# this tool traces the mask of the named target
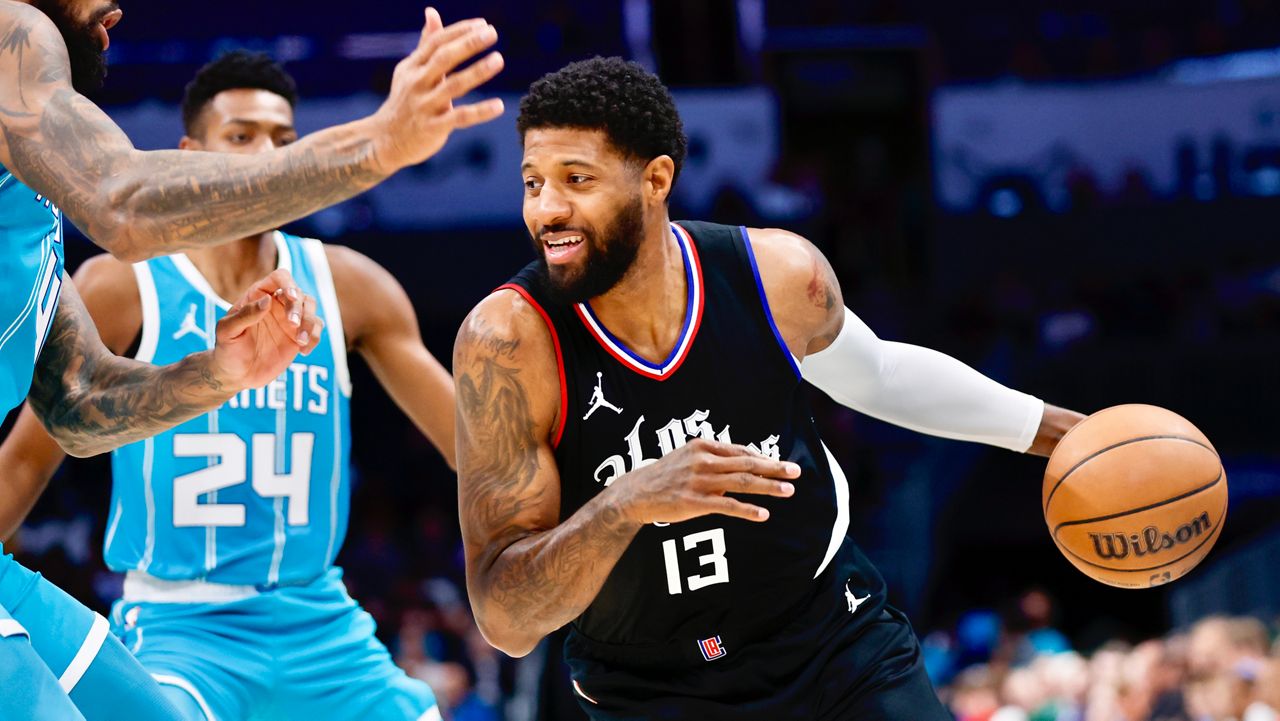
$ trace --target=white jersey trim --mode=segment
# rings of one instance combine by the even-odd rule
[[[27,636],[29,639],[29,635],[25,628],[17,621],[11,618],[0,619],[0,638],[6,638],[14,636]]]
[[[195,288],[216,304],[223,312],[227,311],[232,307],[232,303],[223,298],[215,292],[209,282],[185,253],[178,253],[169,257],[181,275]],[[283,269],[292,273],[292,262],[290,254],[282,233],[278,230],[272,232],[272,238],[277,250],[277,260],[276,269]]]
[[[325,331],[329,338],[339,387],[345,396],[350,397],[352,392],[352,384],[348,365],[345,336],[340,308],[337,298],[331,270],[322,241],[311,238],[302,238],[301,242],[303,250],[311,264],[316,283],[318,299],[323,308],[326,327]]]
[[[841,467],[824,443],[822,445],[828,462],[834,486],[837,513],[827,551],[820,565],[814,575],[815,579],[826,569],[844,541],[850,522],[849,504],[850,492],[848,481]]]
[[[94,614],[93,622],[80,648],[59,678],[59,683],[64,692],[70,693],[79,682],[99,652],[109,633],[109,624],[106,619],[99,614]]]
[[[441,713],[438,706],[433,706],[421,715],[416,721],[442,721]]]
[[[338,388],[346,398],[351,398],[352,384],[349,370],[343,321],[330,266],[323,242],[312,238],[301,238],[302,251],[310,263],[326,325],[325,329],[330,345]],[[329,537],[324,561],[326,565],[332,563],[335,551],[338,522],[338,498],[341,486],[343,468],[342,457],[342,405],[334,402],[332,409],[334,435],[332,469],[329,499]]]
[[[42,260],[35,277],[35,281],[30,292],[29,297],[25,305],[18,315],[0,337],[0,350],[4,347],[17,333],[36,305],[43,279],[49,270],[50,244],[47,237],[41,243]]]
[[[144,362],[152,363],[158,345],[161,323],[158,297],[154,277],[148,262],[139,262],[132,266],[138,288],[142,317],[141,337],[135,359]]]
[[[150,675],[159,684],[172,686],[180,689],[184,691],[194,699],[204,715],[207,721],[217,721],[211,709],[203,697],[195,687],[188,681],[180,677],[164,674],[156,674],[154,673]]]
[[[149,567],[153,558],[155,539],[155,505],[153,483],[154,437],[144,439],[142,469],[144,485],[144,501],[146,513],[146,537],[144,543],[144,553],[139,562],[139,570],[146,571]]]
[[[127,603],[145,602],[150,603],[225,603],[241,600],[259,595],[259,591],[254,586],[223,584],[197,580],[171,580],[161,579],[141,571],[127,571],[123,583],[122,600]]]

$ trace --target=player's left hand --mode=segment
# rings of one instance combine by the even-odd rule
[[[216,342],[212,354],[211,371],[218,380],[231,389],[260,388],[275,379],[289,367],[299,353],[309,354],[319,341],[324,323],[315,313],[316,301],[298,288],[289,271],[278,269],[253,285],[216,325]]]

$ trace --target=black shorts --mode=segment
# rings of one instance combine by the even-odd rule
[[[673,654],[666,663],[653,656],[641,660],[627,647],[604,647],[571,633],[565,647],[579,703],[592,721],[713,721],[720,718],[744,721],[951,721],[952,716],[944,709],[925,672],[918,642],[904,614],[888,606],[873,610],[859,623],[852,623],[843,605],[811,610],[774,637],[728,651],[722,659],[691,664]]]

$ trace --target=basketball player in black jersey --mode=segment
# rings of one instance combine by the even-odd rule
[[[593,719],[810,719],[930,721],[948,719],[923,670],[918,644],[904,616],[885,604],[884,581],[848,537],[848,487],[842,472],[815,432],[802,379],[847,405],[916,430],[1045,454],[1081,416],[1001,386],[947,356],[915,346],[880,341],[845,307],[829,263],[810,242],[787,232],[668,220],[667,201],[684,159],[685,140],[674,104],[659,80],[633,63],[599,58],[569,66],[536,82],[521,105],[525,219],[539,259],[479,304],[464,323],[455,346],[461,515],[471,602],[485,638],[510,655],[526,655],[547,633],[572,622],[565,650],[579,702]]]

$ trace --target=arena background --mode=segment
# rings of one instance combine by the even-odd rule
[[[883,337],[939,348],[1016,387],[1085,413],[1125,401],[1161,404],[1193,420],[1218,446],[1230,480],[1230,511],[1224,532],[1205,565],[1171,587],[1123,592],[1086,580],[1053,549],[1038,505],[1043,460],[911,434],[815,399],[825,438],[850,475],[856,512],[851,531],[889,580],[892,601],[911,614],[935,676],[962,718],[985,718],[979,698],[1014,704],[999,688],[1009,666],[1070,646],[1085,655],[1187,628],[1210,614],[1252,615],[1270,625],[1279,613],[1280,453],[1276,443],[1277,361],[1280,356],[1280,261],[1275,220],[1280,207],[1280,12],[1267,0],[1025,0],[1019,3],[906,0],[542,0],[530,3],[437,1],[445,20],[481,14],[498,27],[508,68],[487,89],[508,99],[508,116],[488,126],[455,134],[441,155],[359,198],[298,223],[293,230],[357,248],[392,270],[413,297],[429,348],[448,365],[455,331],[468,309],[532,257],[519,214],[517,99],[532,80],[577,58],[617,53],[654,68],[676,93],[692,141],[671,217],[784,227],[806,234],[832,258],[850,306]],[[379,620],[379,634],[408,670],[431,681],[457,719],[579,718],[565,700],[557,646],[516,663],[487,648],[474,629],[465,600],[454,475],[356,360],[353,422],[356,481],[351,529],[341,558],[352,594]],[[111,73],[97,99],[142,148],[174,147],[181,135],[177,99],[196,68],[225,48],[246,47],[273,53],[296,76],[303,96],[298,115],[303,132],[366,114],[380,103],[395,63],[416,42],[422,7],[403,0],[364,3],[221,0],[217,4],[124,0],[125,21],[112,32]],[[103,570],[100,547],[109,490],[108,463],[102,458],[66,464],[9,549],[95,609],[105,609],[120,591],[120,577]],[[69,267],[99,251],[75,236],[68,245]],[[1261,680],[1240,671],[1247,693],[1263,693]]]

